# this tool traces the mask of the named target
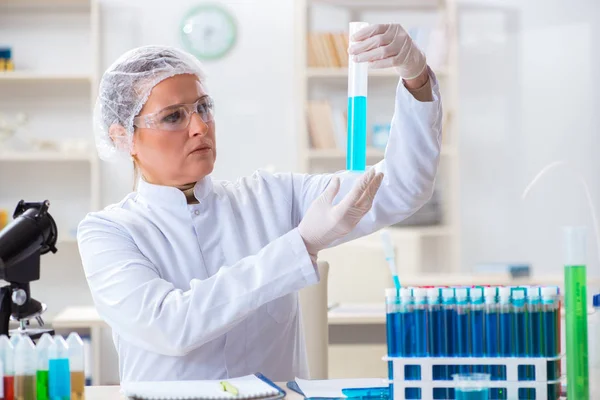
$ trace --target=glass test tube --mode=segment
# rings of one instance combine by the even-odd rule
[[[49,348],[49,388],[50,398],[53,400],[69,400],[71,395],[71,388],[70,375],[68,347],[63,337],[57,334],[54,338],[54,342]]]
[[[414,305],[412,290],[408,288],[401,288],[400,293],[400,315],[402,326],[401,347],[400,354],[404,357],[415,357],[416,337],[416,333]],[[407,365],[405,369],[405,380],[420,380],[420,369],[416,366]],[[414,388],[407,388],[405,391],[405,398],[410,399],[416,399],[420,398],[420,389]]]
[[[3,384],[4,400],[14,400],[14,349],[9,339],[5,334],[0,337],[0,357],[2,362],[3,368]]]
[[[15,366],[14,395],[15,400],[36,400],[36,353],[35,346],[31,339],[27,336],[23,336],[18,342],[15,349],[15,356],[14,360]]]
[[[440,288],[429,288],[427,291],[427,318],[428,340],[428,353],[430,357],[441,357],[446,351],[446,337],[442,327],[443,326],[441,305],[440,304]],[[432,372],[434,380],[438,381],[444,379],[444,376],[447,375],[446,368],[442,366],[434,366]],[[446,389],[440,388],[434,388],[433,399],[446,399]]]
[[[470,309],[468,298],[468,288],[456,288],[455,291],[456,307],[456,311],[454,315],[456,332],[455,343],[455,356],[462,357],[469,357],[470,329],[469,319]],[[470,366],[461,366],[458,372],[462,374],[470,372]]]
[[[511,293],[512,303],[512,310],[513,314],[512,329],[513,356],[520,357],[525,357],[529,355],[526,352],[526,329],[527,329],[525,309],[525,289],[521,288],[514,288]]]
[[[71,384],[71,400],[83,400],[85,396],[84,390],[85,390],[84,356],[84,345],[79,335],[75,332],[71,332],[67,338],[67,342],[69,354],[69,360]]]
[[[557,292],[555,287],[544,287],[541,289],[542,301],[541,308],[542,330],[541,334],[543,338],[541,345],[542,346],[541,350],[544,357],[556,357],[558,354],[558,343],[560,340],[558,333],[557,324],[560,322],[558,312],[558,305]],[[551,380],[558,379],[559,373],[558,368],[551,368],[552,362],[548,369],[548,379]]]
[[[355,63],[350,56],[349,60],[348,83],[348,109],[347,118],[348,122],[347,143],[347,169],[353,171],[364,171],[366,168],[366,142],[367,136],[366,131],[367,109],[368,66],[367,62],[359,63]],[[349,26],[349,40],[351,46],[352,44],[351,36],[369,24],[365,22],[351,22]]]
[[[484,314],[484,306],[483,288],[477,287],[470,290],[471,305],[470,322],[470,331],[471,335],[470,346],[470,353],[472,357],[484,357],[484,339],[485,335]],[[481,373],[486,372],[486,368],[476,366],[473,371],[476,373]]]
[[[589,400],[588,334],[587,319],[587,293],[586,270],[586,259],[587,237],[585,228],[573,228],[565,228],[564,235],[564,249],[565,253],[564,272],[565,294],[565,313],[567,365],[567,395],[568,399]]]
[[[414,311],[415,341],[414,356],[419,357],[424,357],[428,356],[427,349],[427,293],[426,289],[421,288],[417,288],[413,290],[414,304]]]
[[[485,330],[484,353],[487,358],[499,357],[499,337],[498,333],[499,327],[499,319],[497,298],[498,288],[494,287],[487,287],[484,289],[485,315]],[[495,365],[487,366],[486,372],[490,374],[492,380],[499,380],[502,373],[501,367]],[[491,389],[492,398],[503,398],[503,394],[497,389]]]
[[[455,357],[455,346],[456,328],[454,322],[454,316],[456,305],[455,306],[454,288],[442,288],[441,292],[442,302],[442,325],[440,330],[445,336],[445,348],[441,350],[444,357]],[[447,366],[443,371],[445,380],[451,380],[452,376],[455,372],[455,368],[452,366]],[[450,399],[454,398],[454,389],[447,389],[445,398]]]
[[[402,327],[401,326],[400,313],[399,309],[400,305],[400,299],[397,290],[394,288],[385,289],[386,307],[386,337],[388,352],[388,356],[392,357],[396,357],[400,355],[399,346],[399,338]],[[393,380],[393,362],[388,360],[388,376],[390,380]],[[393,384],[390,384],[390,390],[393,394]]]
[[[513,319],[510,300],[511,288],[509,287],[500,287],[498,290],[498,297],[499,327],[498,331],[499,343],[499,353],[500,357],[511,357],[513,354],[513,344],[512,340],[513,330],[512,323]],[[506,372],[504,368],[500,368],[499,380],[506,380]]]
[[[36,378],[36,386],[37,400],[48,400],[49,398],[48,376],[49,372],[49,349],[53,342],[52,336],[48,333],[44,333],[38,342],[36,348],[37,365]]]
[[[541,334],[542,325],[541,316],[541,287],[527,287],[527,306],[528,320],[527,318],[528,329],[527,354],[533,357],[540,357],[543,355],[541,350],[543,341],[544,339]]]

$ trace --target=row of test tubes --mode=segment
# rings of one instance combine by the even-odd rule
[[[392,357],[535,357],[554,358],[560,355],[560,304],[558,287],[443,287],[386,289],[387,333],[388,355]],[[460,373],[489,373],[492,380],[506,380],[506,368],[500,365],[463,366],[434,366],[433,380],[452,380],[452,375]],[[556,380],[560,378],[560,361],[548,362],[548,376],[536,379]],[[523,366],[519,371],[519,380],[536,380],[535,371],[532,367]],[[407,366],[404,377],[408,380],[420,380],[420,368]],[[559,385],[551,388],[549,398],[558,398]],[[503,399],[501,391],[491,392],[494,398]],[[448,392],[435,398],[453,398]]]
[[[85,374],[84,369],[84,346],[83,342],[77,333],[73,332],[65,340],[61,335],[52,336],[46,333],[41,337],[36,346],[29,336],[23,335],[13,335],[10,339],[4,335],[0,336],[0,371],[2,375],[0,382],[0,399],[7,400],[79,400],[84,399]]]

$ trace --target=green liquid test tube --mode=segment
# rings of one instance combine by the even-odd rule
[[[36,381],[36,388],[37,400],[49,400],[49,388],[48,384],[49,374],[49,348],[54,342],[52,336],[46,332],[40,339],[36,347],[37,364]]]
[[[565,245],[565,263],[564,267],[565,293],[565,313],[567,360],[567,394],[569,399],[589,400],[588,342],[587,319],[586,267],[586,254],[587,240],[585,228],[566,227],[564,233]]]

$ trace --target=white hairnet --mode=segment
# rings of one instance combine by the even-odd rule
[[[133,119],[140,111],[147,100],[153,87],[162,81],[170,77],[181,74],[191,74],[196,75],[202,83],[205,77],[201,63],[190,54],[176,48],[164,46],[145,46],[128,51],[116,60],[105,72],[101,80],[94,112],[94,132],[97,150],[100,158],[107,161],[112,161],[122,156],[129,157],[134,130]],[[109,136],[109,128],[114,124],[120,125],[125,129],[126,135],[114,140]]]

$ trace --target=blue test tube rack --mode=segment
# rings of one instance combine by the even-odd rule
[[[451,357],[447,358],[437,357],[408,358],[402,357],[384,357],[384,361],[390,362],[392,371],[392,377],[389,382],[392,386],[394,400],[406,399],[407,390],[412,392],[419,391],[421,399],[434,399],[434,390],[456,388],[456,382],[449,380],[434,380],[434,371],[436,366],[442,367],[449,366],[473,368],[476,366],[481,367],[502,366],[506,367],[506,380],[501,381],[497,380],[490,381],[490,389],[495,389],[505,391],[504,399],[515,400],[526,398],[532,398],[538,400],[551,399],[551,393],[556,391],[556,387],[560,388],[561,380],[547,380],[548,362],[560,362],[561,356],[549,358],[537,357],[525,357],[521,358],[515,357],[482,358],[472,357]],[[535,371],[536,380],[519,380],[519,370],[526,367]],[[419,367],[421,380],[406,380],[405,371],[407,367],[412,368]],[[521,389],[529,389],[527,397],[518,394]]]

